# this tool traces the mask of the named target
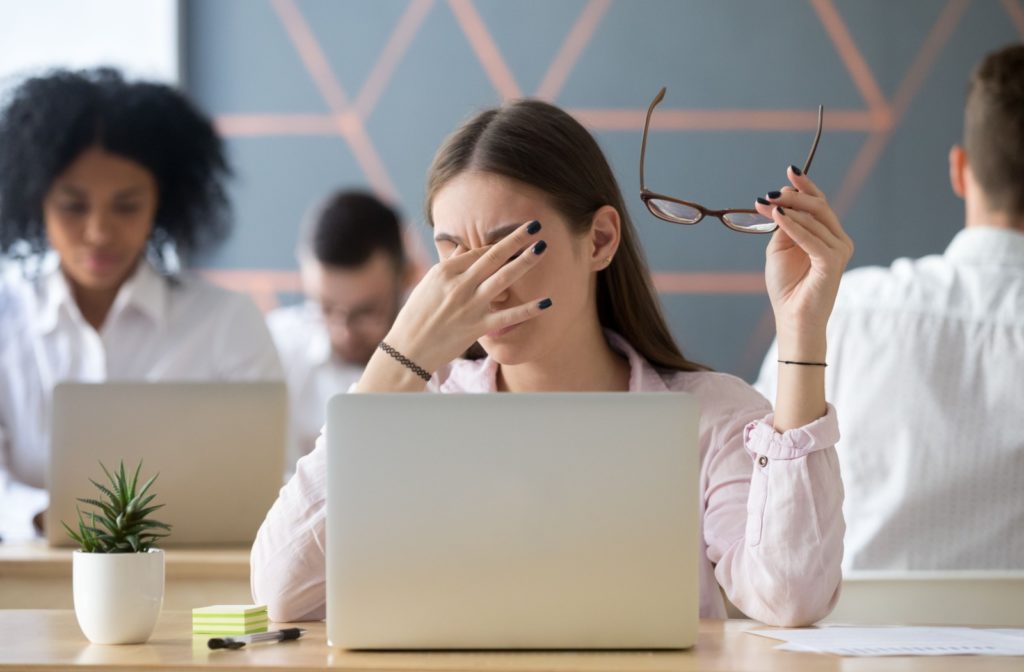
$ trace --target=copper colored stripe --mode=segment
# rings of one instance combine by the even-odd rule
[[[764,274],[760,272],[754,273],[713,273],[652,273],[652,280],[657,292],[664,294],[764,294],[766,290]]]
[[[550,65],[535,94],[539,98],[552,101],[558,97],[569,75],[577,62],[579,57],[591,40],[599,24],[610,6],[610,0],[589,0],[567,36],[556,56]]]
[[[659,109],[651,121],[651,130],[695,131],[814,131],[817,125],[817,112],[813,109],[792,109],[788,110],[756,109],[751,110],[729,109]],[[591,130],[602,131],[633,131],[639,134],[643,127],[646,109],[623,109],[575,108],[567,111]],[[825,128],[830,131],[846,131],[867,132],[878,130],[886,121],[869,111],[859,110],[828,110],[825,119]]]
[[[513,74],[505,62],[484,22],[477,11],[471,0],[449,0],[449,6],[484,70],[497,92],[506,100],[520,98],[522,94]]]

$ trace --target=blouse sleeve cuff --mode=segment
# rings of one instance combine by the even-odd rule
[[[780,433],[776,431],[773,424],[775,414],[769,414],[761,420],[751,422],[744,428],[744,444],[747,451],[752,457],[763,456],[774,460],[778,459],[785,460],[796,459],[833,446],[839,441],[839,429],[835,409],[831,404],[827,404],[827,411],[825,415],[803,426]]]

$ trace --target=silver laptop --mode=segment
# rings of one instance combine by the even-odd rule
[[[625,649],[686,648],[694,645],[698,624],[698,412],[695,398],[681,393],[591,393],[587,394],[370,395],[349,394],[333,397],[328,404],[327,632],[330,645],[352,649]]]
[[[77,497],[96,497],[96,488],[87,480],[106,481],[99,461],[112,471],[123,458],[127,470],[143,460],[142,475],[160,474],[151,490],[165,506],[153,516],[173,526],[172,534],[159,545],[165,547],[194,545],[249,546],[282,485],[287,421],[287,392],[283,382],[207,382],[157,383],[59,383],[54,390],[49,476],[50,505],[47,515],[47,534],[50,545],[72,545],[59,521],[65,521],[75,529]]]

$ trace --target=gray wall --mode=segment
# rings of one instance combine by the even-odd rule
[[[774,328],[760,281],[766,237],[733,233],[712,219],[687,229],[650,217],[638,200],[637,162],[643,111],[662,84],[669,88],[649,150],[648,186],[717,207],[747,207],[757,195],[781,186],[787,164],[802,162],[810,140],[815,105],[825,105],[825,131],[811,175],[826,189],[858,247],[853,265],[884,264],[899,256],[939,252],[962,223],[963,209],[948,188],[946,154],[960,134],[963,95],[970,70],[986,51],[1023,38],[1024,4],[1016,0],[777,0],[751,3],[738,0],[190,0],[185,7],[186,86],[225,132],[237,174],[232,193],[237,223],[235,235],[205,264],[220,282],[248,290],[266,307],[295,297],[296,281],[292,251],[298,222],[310,204],[338,185],[365,185],[396,201],[427,263],[435,258],[421,214],[425,171],[440,140],[471,112],[509,97],[538,94],[575,113],[596,135],[616,171],[657,279],[673,329],[688,356],[749,379],[754,376]]]

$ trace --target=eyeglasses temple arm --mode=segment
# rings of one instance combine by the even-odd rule
[[[644,172],[646,145],[650,120],[655,106],[661,102],[664,97],[667,89],[663,86],[650,105],[647,112],[645,122],[642,138],[642,142],[640,156],[640,164],[639,168],[640,176],[640,185],[641,191],[645,191],[645,177]]]
[[[823,106],[819,105],[818,110],[817,129],[810,151],[803,167],[803,173],[806,174],[808,173],[819,143],[822,131],[823,121]]]

